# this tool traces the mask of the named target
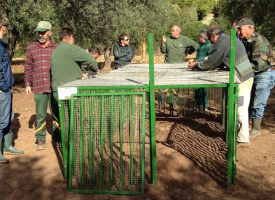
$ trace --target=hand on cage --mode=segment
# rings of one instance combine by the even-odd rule
[[[188,67],[192,70],[196,69],[195,68],[195,66],[196,62],[191,62],[193,63],[189,63]]]
[[[82,79],[87,79],[88,77],[88,73],[83,73],[82,75]]]

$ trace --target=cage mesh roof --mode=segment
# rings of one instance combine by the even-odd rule
[[[220,70],[206,71],[193,71],[188,68],[188,63],[184,63],[182,64],[154,64],[154,77],[155,85],[202,85],[229,84],[229,71]],[[79,87],[102,86],[141,86],[149,84],[149,64],[131,64],[119,69],[111,71],[107,73],[97,75],[96,78],[91,78],[79,80],[77,80],[60,86],[63,87]],[[235,74],[235,83],[240,83],[240,81]]]

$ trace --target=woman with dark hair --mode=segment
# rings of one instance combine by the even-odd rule
[[[119,37],[119,43],[114,45],[113,50],[113,54],[115,58],[114,62],[115,64],[115,69],[122,68],[126,65],[130,63],[133,57],[134,53],[132,47],[128,44],[130,43],[130,39],[128,35],[126,34],[121,34]]]

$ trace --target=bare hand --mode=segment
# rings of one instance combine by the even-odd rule
[[[162,38],[162,42],[164,42],[165,44],[166,40],[166,36],[163,36]]]
[[[191,59],[187,62],[190,64],[194,62],[194,59]]]
[[[32,91],[31,90],[31,86],[30,88],[29,86],[25,88],[26,93],[27,95],[31,95]]]
[[[84,79],[88,78],[88,73],[84,73],[86,74],[82,74],[82,79]]]
[[[162,45],[163,47],[166,42],[167,41],[166,36],[163,36],[162,39]]]
[[[193,63],[189,63],[188,67],[192,70],[196,69],[195,68],[195,66],[196,62],[191,62]]]

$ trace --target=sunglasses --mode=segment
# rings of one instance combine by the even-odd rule
[[[124,41],[129,41],[131,39],[124,39]]]

